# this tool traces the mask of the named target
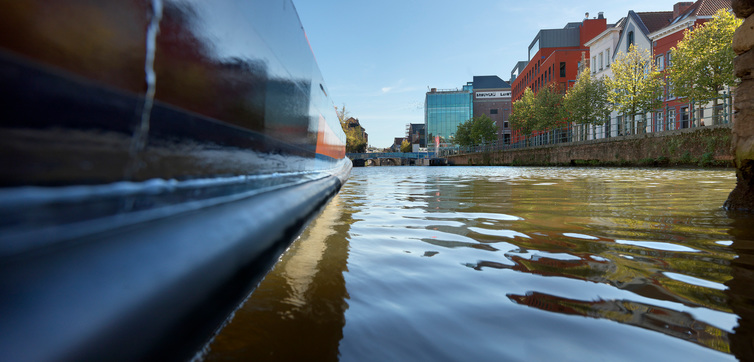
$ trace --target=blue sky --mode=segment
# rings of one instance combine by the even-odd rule
[[[594,18],[601,10],[609,23],[614,23],[631,10],[638,12],[653,11],[671,11],[677,0],[582,0],[578,1],[558,0],[518,1],[504,0],[380,0],[374,1],[352,0],[293,0],[335,105],[345,106],[352,116],[359,119],[369,135],[370,145],[381,148],[391,146],[394,137],[405,136],[406,123],[424,123],[424,98],[428,88],[449,89],[461,88],[476,75],[497,75],[505,81],[518,60],[526,60],[528,46],[540,29],[562,28],[569,22],[583,21],[586,11]]]

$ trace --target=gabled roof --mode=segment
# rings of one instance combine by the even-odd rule
[[[696,8],[692,13],[693,16],[711,16],[715,14],[718,10],[727,8],[731,8],[732,4],[732,0],[699,0],[692,8]]]
[[[641,12],[635,13],[641,21],[640,22],[644,29],[642,29],[645,34],[649,34],[669,25],[673,19],[673,11],[664,11],[662,12]]]
[[[719,9],[730,9],[732,6],[732,0],[698,0],[688,9],[672,21],[672,23],[677,23],[689,17],[712,17]]]
[[[622,17],[614,24],[610,24],[608,25],[608,29],[612,27],[616,27],[615,28],[624,26],[626,21],[626,17]]]
[[[700,19],[710,19],[719,9],[730,9],[732,1],[730,0],[698,0],[683,12],[676,17],[669,25],[651,34],[651,38],[656,40],[665,36],[684,30],[689,27],[695,22]]]

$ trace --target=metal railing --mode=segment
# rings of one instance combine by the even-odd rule
[[[383,152],[381,153],[347,153],[346,155],[349,159],[353,160],[358,159],[362,159],[391,158],[420,159],[431,158],[435,157],[435,152],[408,152],[404,153],[398,152]]]
[[[671,106],[665,106],[645,114],[637,114],[633,117],[622,115],[610,118],[602,125],[582,125],[572,123],[565,127],[536,132],[529,135],[513,137],[507,143],[500,140],[484,144],[468,147],[453,146],[440,148],[438,156],[442,157],[458,154],[508,150],[601,139],[670,131],[716,125],[733,123],[732,96],[728,93],[724,93],[721,97]]]

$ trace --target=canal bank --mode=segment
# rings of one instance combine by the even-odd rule
[[[715,126],[627,136],[559,144],[546,145],[519,149],[481,152],[447,156],[448,162],[452,165],[548,166],[578,165],[582,166],[693,166],[716,167],[733,167],[733,157],[731,153],[731,126],[727,124]]]

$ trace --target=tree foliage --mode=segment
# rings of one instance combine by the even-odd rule
[[[360,125],[355,127],[349,127],[345,130],[346,136],[346,152],[351,153],[363,153],[366,151],[367,145],[366,141],[363,135],[364,131]]]
[[[472,118],[472,119],[458,125],[455,135],[455,141],[458,145],[466,147],[486,143],[495,140],[497,137],[497,128],[494,122],[487,115],[483,114],[481,116]]]
[[[530,88],[526,88],[521,98],[513,103],[512,107],[512,111],[509,118],[510,127],[522,134],[528,135],[535,130],[535,95]]]
[[[607,98],[607,86],[604,78],[594,78],[588,68],[579,75],[575,84],[564,97],[563,104],[564,109],[568,117],[569,121],[579,124],[600,125],[604,124],[608,113],[609,105]]]
[[[542,131],[563,125],[564,118],[563,105],[563,96],[557,85],[553,83],[545,87],[535,94],[530,88],[527,88],[520,99],[513,104],[513,109],[509,119],[510,124],[513,129],[523,134],[527,135],[535,131]]]
[[[343,129],[345,129],[347,125],[345,123],[350,117],[350,113],[346,108],[345,103],[341,108],[336,107],[335,105],[336,114],[340,122]]]
[[[407,153],[412,151],[412,145],[408,140],[404,139],[401,144],[400,149],[401,152],[403,153]]]
[[[609,104],[607,100],[607,86],[604,78],[594,78],[589,68],[586,68],[578,77],[574,85],[565,96],[563,102],[564,111],[570,121],[575,123],[581,125],[583,139],[586,139],[588,128],[586,125],[601,125],[605,123],[609,113]]]
[[[702,100],[717,97],[719,91],[723,90],[725,86],[734,86],[738,79],[734,76],[733,61],[735,54],[732,48],[732,40],[734,32],[741,24],[743,20],[733,17],[735,16],[724,9],[718,11],[710,21],[697,26],[691,31],[687,30],[682,41],[672,51],[672,66],[668,70],[670,79],[673,85],[675,95],[696,100]]]
[[[556,83],[552,83],[538,91],[535,97],[534,117],[536,121],[535,126],[535,130],[544,131],[555,127],[564,126],[564,122],[565,116],[563,106],[563,94]]]
[[[360,125],[351,127],[348,121],[351,117],[349,112],[346,109],[345,104],[341,108],[335,107],[337,117],[343,130],[346,135],[346,152],[351,153],[364,153],[367,147],[367,143],[364,134],[364,130]]]
[[[646,113],[663,105],[660,99],[662,94],[663,84],[660,74],[656,69],[651,55],[647,49],[639,49],[635,45],[631,45],[628,53],[623,53],[611,64],[613,76],[607,79],[607,99],[612,104],[614,109],[630,117],[633,122],[636,113]]]

